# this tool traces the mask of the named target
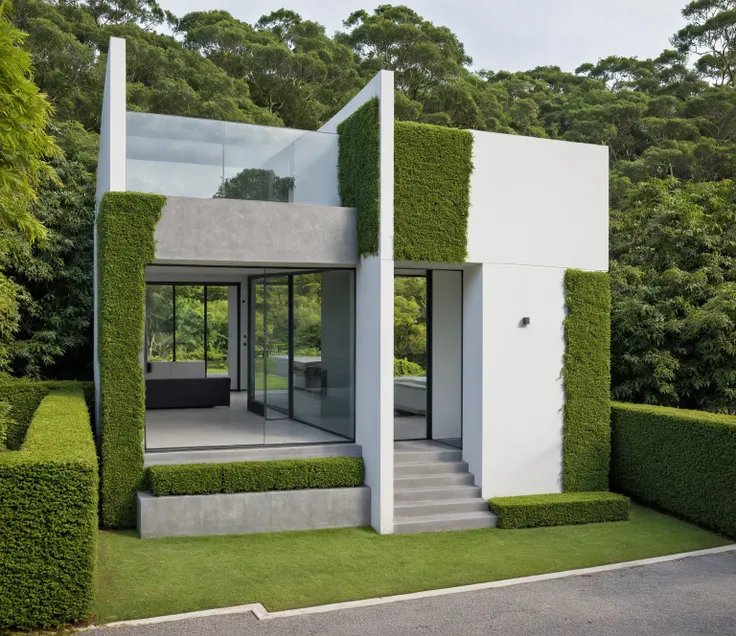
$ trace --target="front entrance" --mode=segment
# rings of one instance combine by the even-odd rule
[[[306,424],[349,440],[354,440],[355,409],[354,404],[355,333],[354,270],[327,270],[267,274],[249,277],[250,313],[248,343],[249,367],[248,409],[265,417],[266,423],[287,419]]]
[[[429,343],[429,334],[431,330],[431,302],[429,298],[431,272],[422,271],[414,273],[408,271],[396,273],[394,283],[394,440],[399,441],[431,439],[431,371]]]
[[[431,440],[462,449],[462,270],[408,270],[398,269],[395,274],[394,289],[394,440],[399,441]]]

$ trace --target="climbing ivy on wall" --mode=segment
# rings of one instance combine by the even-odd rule
[[[563,491],[608,491],[611,444],[610,409],[610,323],[611,303],[608,273],[567,270],[564,281],[568,314],[565,319],[565,352],[563,373],[565,394],[563,441]]]
[[[473,167],[472,160],[473,135],[468,131],[425,124],[396,121],[395,126],[395,171],[394,260],[401,261],[463,263],[467,256],[467,234],[470,199],[470,178]]]
[[[342,206],[357,208],[358,253],[364,256],[378,254],[379,243],[380,191],[379,126],[379,106],[377,98],[372,98],[338,126],[339,139],[338,172],[339,190]]]
[[[104,195],[98,218],[98,321],[99,340],[98,353],[100,376],[100,412],[102,431],[101,511],[103,526],[110,528],[134,527],[136,520],[136,491],[140,489],[144,481],[143,442],[145,422],[145,387],[139,354],[143,349],[145,301],[145,266],[155,259],[154,233],[166,199],[158,195],[123,192],[112,192]]]

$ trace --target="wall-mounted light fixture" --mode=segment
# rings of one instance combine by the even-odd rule
[[[527,327],[530,323],[530,317],[523,317],[520,322],[520,326],[523,327]]]

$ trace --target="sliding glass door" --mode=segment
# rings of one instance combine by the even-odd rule
[[[314,436],[316,441],[337,441],[354,439],[354,324],[354,273],[351,269],[256,276],[250,278],[250,345],[249,350],[250,372],[249,409],[264,416],[266,420],[293,420],[324,432]]]

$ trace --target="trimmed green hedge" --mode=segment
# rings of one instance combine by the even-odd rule
[[[652,406],[614,403],[612,409],[612,487],[673,513],[736,538],[736,417],[703,412]]]
[[[8,426],[10,418],[9,415],[11,408],[7,402],[0,402],[0,451],[3,451],[7,450],[6,442]]]
[[[473,167],[472,160],[473,135],[468,131],[419,123],[396,121],[395,126],[395,151],[394,260],[400,261],[463,263],[467,257],[467,232],[470,201],[470,178]]]
[[[607,273],[567,270],[564,281],[568,314],[565,319],[565,350],[563,374],[565,393],[563,444],[564,451],[563,468],[563,491],[568,492],[604,491],[609,488],[610,445],[610,318],[611,306],[609,278]]]
[[[608,492],[574,492],[570,493],[503,497],[489,499],[490,510],[498,517],[497,528],[507,529],[606,522],[628,520],[631,500],[624,496]]]
[[[0,375],[0,402],[6,402],[10,407],[7,423],[7,435],[6,444],[9,450],[18,450],[21,446],[34,414],[41,402],[51,391],[59,389],[78,389],[83,391],[90,413],[94,413],[94,383],[90,382],[62,381],[40,381],[13,377],[6,375]]]
[[[338,126],[339,137],[338,172],[339,191],[342,205],[346,207],[353,207],[357,209],[358,252],[362,255],[377,255],[379,250],[380,179],[379,104],[377,98],[372,98]]]
[[[100,412],[102,436],[101,452],[102,456],[102,523],[107,528],[134,528],[136,519],[136,492],[144,483],[143,442],[145,419],[145,386],[140,364],[140,352],[143,348],[145,301],[145,266],[155,259],[154,231],[165,203],[163,196],[125,192],[110,192],[103,196],[97,221],[98,233],[98,354],[100,373]]]
[[[21,450],[0,452],[0,629],[15,628],[25,629],[56,626],[85,619],[89,615],[95,588],[98,488],[97,459],[88,410],[81,390],[58,390],[45,397],[34,415]]]
[[[147,470],[150,488],[154,496],[208,494],[332,488],[355,487],[364,485],[364,463],[361,458],[343,457],[269,461],[150,466]]]

